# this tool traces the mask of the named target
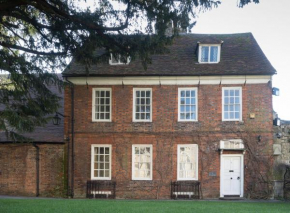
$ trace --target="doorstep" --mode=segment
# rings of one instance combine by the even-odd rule
[[[222,200],[245,200],[245,198],[244,197],[236,196],[228,196],[224,197],[220,197],[219,199]]]

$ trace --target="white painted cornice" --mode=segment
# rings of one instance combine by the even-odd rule
[[[126,77],[68,77],[67,79],[76,85],[199,85],[197,84],[204,85],[212,85],[223,84],[221,85],[230,84],[263,84],[267,83],[272,80],[270,75],[251,75],[247,76],[189,76],[164,76],[160,77],[156,76]]]

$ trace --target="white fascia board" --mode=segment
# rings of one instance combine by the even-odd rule
[[[156,76],[126,77],[68,77],[67,79],[73,83],[77,85],[195,85],[200,84],[200,85],[235,84],[263,84],[268,83],[271,79],[271,75],[260,75],[240,76],[236,75],[236,76],[180,76],[164,76],[160,77]]]

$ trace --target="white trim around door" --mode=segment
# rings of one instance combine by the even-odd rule
[[[236,196],[243,197],[244,195],[244,155],[242,154],[221,154],[220,161],[221,162],[220,169],[220,197],[229,196]]]

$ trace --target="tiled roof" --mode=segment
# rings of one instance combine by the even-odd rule
[[[63,142],[64,140],[64,125],[63,120],[65,120],[61,117],[60,125],[53,125],[52,120],[42,127],[36,127],[34,132],[30,133],[26,133],[22,135],[33,139],[34,142]],[[61,93],[56,86],[50,86],[49,89],[54,93],[58,95],[61,99],[59,103],[60,104],[60,108],[58,110],[59,113],[64,114],[64,99],[63,101],[64,93],[62,89]],[[13,140],[7,138],[4,132],[0,130],[0,143],[3,142],[8,142]],[[61,78],[62,78],[61,75],[57,75]],[[0,111],[3,106],[1,107],[0,105]],[[54,116],[54,113],[53,115],[50,116]]]
[[[96,65],[92,65],[89,69],[89,75],[92,76],[171,76],[194,76],[217,75],[272,75],[277,73],[264,54],[251,33],[242,33],[240,34],[184,34],[175,39],[172,46],[169,47],[170,53],[163,55],[152,55],[152,64],[149,64],[147,70],[144,70],[140,60],[136,60],[127,65],[109,65],[109,62]],[[221,49],[221,59],[219,63],[215,64],[199,64],[196,51],[198,43],[204,43],[215,44],[220,43],[223,41]],[[63,76],[84,76],[87,74],[84,66],[73,61],[63,73]]]

